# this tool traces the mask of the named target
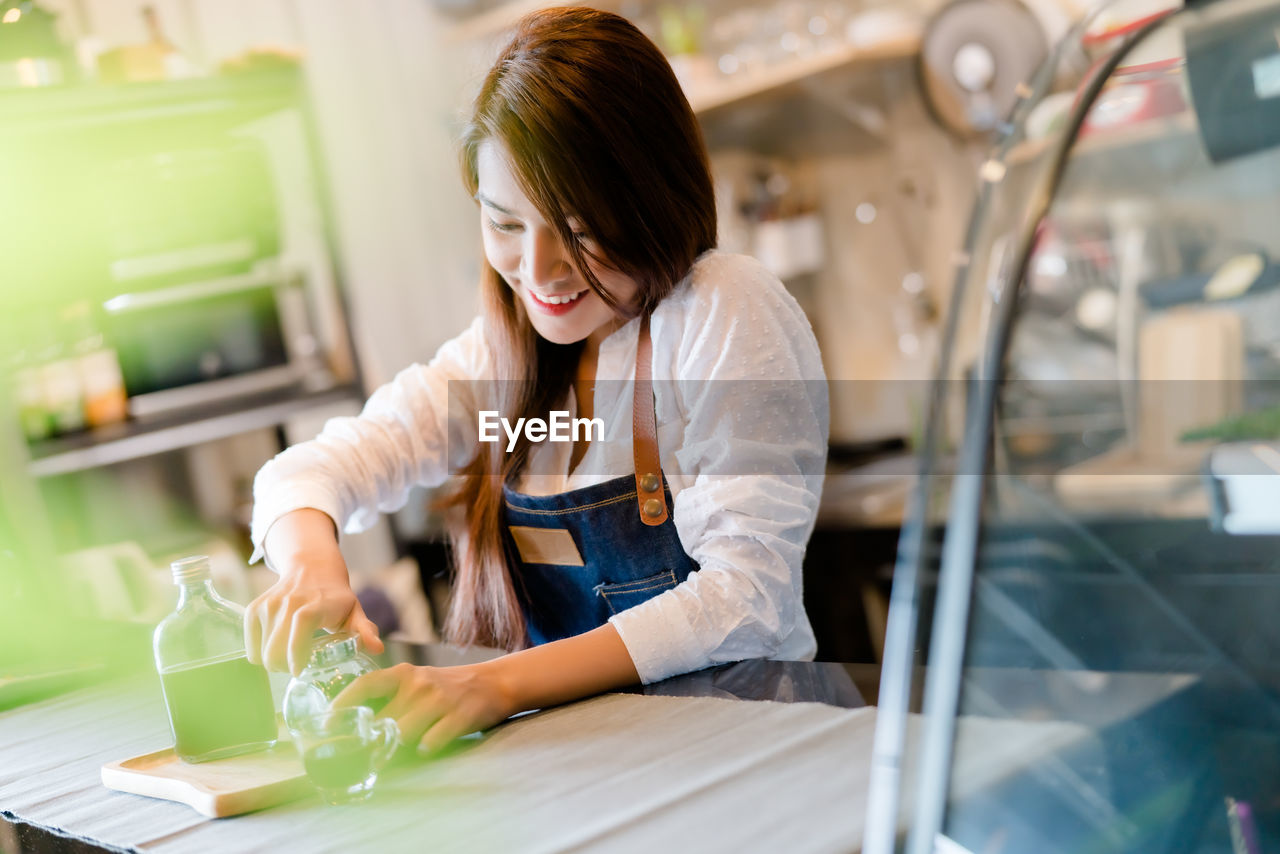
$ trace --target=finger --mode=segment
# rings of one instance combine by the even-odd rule
[[[445,710],[441,709],[430,703],[420,703],[414,708],[395,719],[399,730],[401,743],[407,745],[417,745],[424,734],[441,719]]]
[[[280,628],[276,625],[282,616],[282,605],[275,597],[269,597],[260,603],[256,609],[259,638],[257,647],[260,665],[272,670],[283,669],[280,665],[273,663],[272,652],[273,639]]]
[[[266,666],[273,671],[289,671],[289,650],[296,612],[304,609],[290,606],[288,600],[276,602],[274,610],[268,622],[268,634],[264,646],[264,657]],[[313,624],[310,629],[315,630]]]
[[[304,669],[309,659],[314,633],[319,624],[319,616],[316,612],[314,606],[305,605],[294,612],[290,625],[286,653],[288,660],[289,671],[296,676]]]
[[[358,634],[363,648],[368,651],[376,654],[384,651],[385,647],[379,636],[378,629],[375,623],[368,618],[359,602],[357,601],[345,624],[345,628]]]
[[[360,676],[337,695],[332,704],[336,709],[364,704],[371,699],[391,696],[397,693],[406,672],[401,664],[395,667],[373,671]]]
[[[436,721],[419,740],[418,752],[422,755],[429,755],[438,753],[458,738],[479,730],[472,718],[459,710],[455,710]]]
[[[243,629],[246,657],[251,664],[260,664],[262,660],[262,617],[261,610],[264,606],[263,597],[258,597],[244,610]]]
[[[262,665],[272,672],[280,672],[287,671],[287,659],[284,652],[287,642],[288,623],[283,626],[275,625],[273,621],[268,621],[263,642]]]
[[[434,702],[430,692],[416,691],[406,684],[402,683],[395,695],[378,711],[377,716],[384,718],[393,718],[398,721],[418,708],[424,708]],[[443,712],[434,716],[439,717]]]

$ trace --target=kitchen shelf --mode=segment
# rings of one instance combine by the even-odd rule
[[[296,106],[304,85],[301,69],[292,67],[265,71],[245,72],[182,80],[85,85],[0,91],[0,112],[4,117],[4,135],[59,130],[71,133],[107,126],[126,126],[165,117],[191,122],[243,121],[284,108]]]
[[[513,27],[520,18],[529,13],[540,9],[562,6],[581,5],[573,2],[546,2],[546,0],[510,0],[486,12],[466,17],[450,28],[448,32],[448,41],[460,43],[495,35]],[[609,2],[593,3],[595,8],[611,11]]]
[[[772,66],[756,72],[723,79],[701,86],[691,87],[686,94],[695,113],[705,113],[798,82],[815,75],[858,64],[914,57],[918,53],[921,42],[920,33],[884,39],[871,44],[847,44]],[[464,19],[449,30],[449,41],[465,42],[483,38],[509,29],[524,15],[539,9],[575,4],[542,0],[511,0],[489,11]],[[616,11],[617,3],[602,2],[596,7]]]
[[[1197,127],[1192,112],[1188,110],[1172,116],[1147,120],[1134,125],[1107,130],[1096,130],[1076,142],[1071,155],[1073,159],[1104,153],[1115,154],[1123,149],[1184,141],[1195,133]],[[1047,152],[1058,136],[1053,136],[1022,142],[1010,149],[1005,161],[1011,166],[1018,166],[1034,161]]]
[[[757,72],[690,89],[686,94],[695,113],[705,113],[783,88],[819,74],[859,65],[914,57],[919,52],[921,41],[919,34],[886,39],[864,45],[843,45],[791,61],[777,64]]]
[[[1246,174],[1251,169],[1244,161],[1209,170],[1194,112],[1186,111],[1175,115],[1149,120],[1128,126],[1096,131],[1077,141],[1070,152],[1062,186],[1053,203],[1052,216],[1056,219],[1090,221],[1105,213],[1111,203],[1120,203],[1129,207],[1149,205],[1153,197],[1136,189],[1159,181],[1163,186],[1161,204],[1167,212],[1177,206],[1196,206],[1212,201],[1224,169]],[[1053,154],[1058,137],[1026,141],[1013,146],[1004,160],[1010,175],[1029,176],[1037,172]],[[1275,188],[1253,176],[1247,182],[1257,193],[1272,192]]]
[[[323,391],[285,390],[232,399],[170,415],[108,426],[84,433],[41,442],[31,447],[30,476],[39,478],[71,473],[141,458],[221,439],[258,429],[279,425],[291,416],[313,408],[344,402],[363,402],[363,397],[356,385],[336,386]]]

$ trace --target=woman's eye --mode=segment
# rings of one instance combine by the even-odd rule
[[[493,230],[500,233],[512,233],[518,231],[521,226],[517,223],[500,223],[491,219],[487,219],[488,226]]]

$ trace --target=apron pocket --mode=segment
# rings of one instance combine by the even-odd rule
[[[664,591],[678,586],[674,571],[668,570],[657,575],[634,581],[612,584],[600,584],[595,587],[595,591],[604,598],[613,615],[642,603]]]

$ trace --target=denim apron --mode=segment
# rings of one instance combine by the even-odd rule
[[[698,566],[684,551],[667,510],[673,499],[658,462],[655,411],[650,378],[651,346],[647,316],[642,318],[637,353],[633,403],[633,451],[636,463],[633,475],[554,495],[532,496],[504,487],[504,536],[514,585],[524,611],[531,644],[536,645],[580,634],[604,624],[612,615],[639,604],[683,582]]]

